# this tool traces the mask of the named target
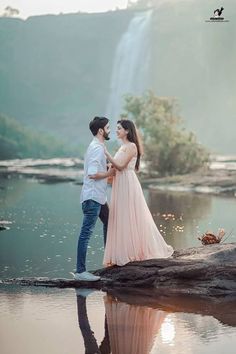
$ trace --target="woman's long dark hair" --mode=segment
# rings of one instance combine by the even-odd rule
[[[135,143],[135,144],[137,148],[137,158],[135,166],[135,170],[138,171],[139,171],[140,161],[141,155],[143,154],[143,150],[140,137],[136,127],[134,123],[131,121],[126,119],[122,119],[116,122],[119,124],[127,131],[128,131],[127,138],[129,141]]]

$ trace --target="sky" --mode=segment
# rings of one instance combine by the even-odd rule
[[[3,13],[4,9],[8,6],[18,9],[20,12],[19,17],[26,18],[33,15],[50,14],[69,13],[81,11],[82,12],[104,12],[109,10],[113,10],[117,8],[126,8],[128,0],[0,0],[0,13]]]

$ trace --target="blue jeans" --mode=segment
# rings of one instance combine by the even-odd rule
[[[82,205],[82,210],[84,215],[83,222],[80,233],[78,242],[77,255],[77,272],[80,273],[86,271],[86,260],[87,248],[89,241],[91,235],[95,226],[98,216],[103,223],[104,245],[105,247],[106,242],[107,231],[109,211],[108,204],[101,205],[101,204],[91,199],[83,202]]]

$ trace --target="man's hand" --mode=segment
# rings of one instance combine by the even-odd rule
[[[93,175],[89,175],[89,177],[88,175],[89,179],[94,179],[95,180],[105,178],[105,177],[100,176],[104,173],[97,173]]]
[[[93,175],[90,175],[89,178],[92,179],[97,180],[106,178],[110,176],[114,176],[116,172],[115,168],[114,167],[110,167],[108,171],[106,172],[99,172]]]

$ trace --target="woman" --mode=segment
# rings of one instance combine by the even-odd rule
[[[103,262],[105,266],[117,265],[121,266],[131,261],[135,261],[156,258],[166,258],[172,255],[174,249],[166,243],[156,226],[145,200],[141,186],[135,172],[139,170],[141,151],[141,147],[136,128],[133,122],[129,120],[121,120],[117,122],[117,137],[122,140],[122,145],[113,158],[105,148],[105,153],[107,158],[117,170],[113,180],[107,235],[107,240]]]

